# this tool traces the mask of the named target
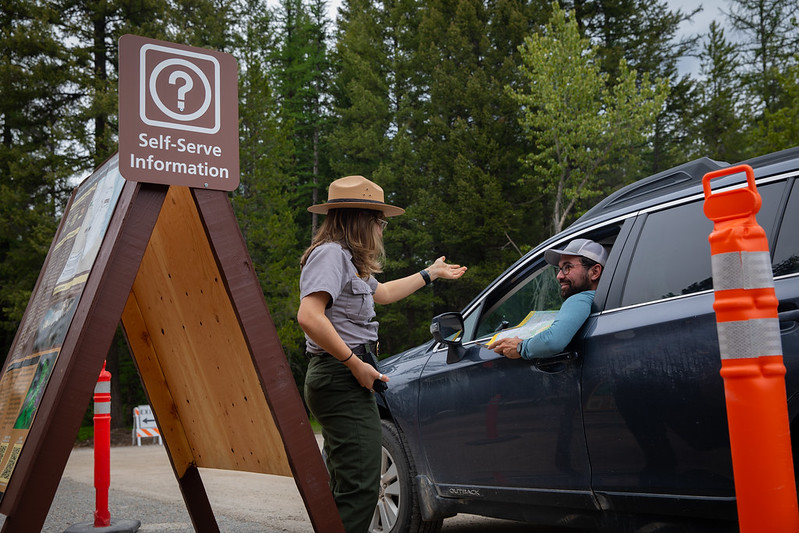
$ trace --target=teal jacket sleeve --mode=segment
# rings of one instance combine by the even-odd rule
[[[552,325],[547,329],[530,338],[523,341],[520,351],[522,358],[527,359],[546,357],[562,352],[582,326],[590,314],[595,291],[584,291],[571,296],[565,300]]]

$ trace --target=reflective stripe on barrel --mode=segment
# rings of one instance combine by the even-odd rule
[[[770,256],[767,251],[748,252],[742,251],[738,252],[722,253],[711,255],[711,259],[714,290],[746,289],[774,288],[774,284]]]
[[[111,387],[110,380],[105,380],[103,375],[96,384],[94,391],[94,415],[107,415],[111,413]]]
[[[720,355],[722,359],[737,359],[778,355],[782,355],[782,348],[780,335],[779,322],[774,319],[753,319],[741,321],[717,322],[717,328],[719,340]]]

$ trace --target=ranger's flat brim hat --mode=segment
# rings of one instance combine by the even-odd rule
[[[330,209],[349,208],[366,209],[380,211],[387,217],[402,215],[406,210],[385,203],[383,190],[380,186],[361,176],[348,176],[333,181],[328,188],[328,199],[326,203],[314,205],[308,208],[311,213],[322,214],[327,214]]]

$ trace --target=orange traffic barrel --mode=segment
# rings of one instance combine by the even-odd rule
[[[799,532],[799,519],[791,447],[783,359],[778,314],[778,301],[775,294],[767,236],[755,219],[761,203],[751,166],[741,165],[708,173],[703,178],[705,215],[715,224],[709,237],[714,291],[714,300],[721,361],[721,374],[724,384],[740,533]],[[713,192],[710,185],[713,179],[745,172],[747,186]]]

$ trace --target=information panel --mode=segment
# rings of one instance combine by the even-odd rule
[[[100,167],[77,188],[67,209],[62,229],[51,250],[34,294],[31,299],[0,381],[0,500],[10,480],[70,325],[86,281],[94,263],[124,183],[118,169],[118,159],[116,155]]]

